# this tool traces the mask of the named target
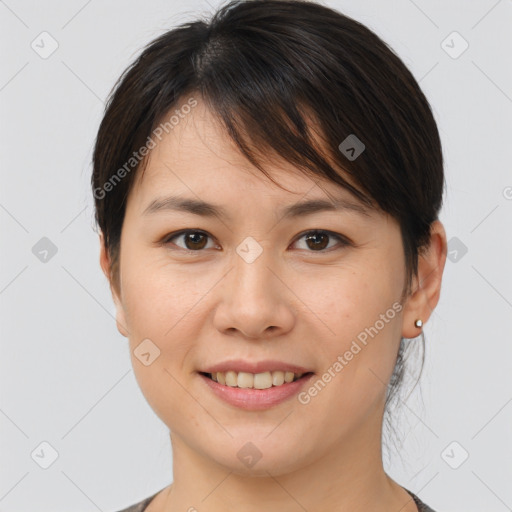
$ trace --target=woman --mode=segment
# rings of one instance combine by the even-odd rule
[[[402,381],[405,347],[420,335],[438,301],[446,254],[446,234],[438,218],[444,186],[443,163],[439,134],[429,104],[410,72],[386,44],[365,26],[333,10],[312,2],[275,0],[227,3],[211,20],[184,24],[155,39],[119,80],[109,100],[95,143],[92,183],[101,248],[100,263],[109,281],[116,306],[118,330],[128,339],[136,378],[150,406],[169,428],[173,455],[173,484],[125,510],[150,512],[251,510],[284,511],[432,511],[418,497],[391,479],[383,469],[381,444],[383,420]]]

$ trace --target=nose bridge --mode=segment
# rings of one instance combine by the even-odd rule
[[[262,244],[252,237],[246,237],[236,248],[236,255],[234,255],[233,292],[246,300],[262,300],[266,303],[271,298],[273,287],[272,281],[276,278],[268,267],[272,267],[272,250]]]
[[[223,289],[216,315],[217,329],[225,330],[234,328],[248,337],[260,337],[267,336],[269,332],[278,333],[289,329],[293,322],[293,314],[287,301],[287,296],[280,280],[274,274],[273,251],[248,236],[236,249],[232,262],[233,268]]]

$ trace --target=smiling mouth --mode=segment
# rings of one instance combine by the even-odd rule
[[[264,372],[255,374],[244,372],[227,371],[229,372],[217,372],[213,373],[199,372],[202,375],[222,385],[234,388],[249,389],[267,389],[275,387],[284,386],[288,384],[310,376],[313,372],[300,373],[286,372],[280,371]]]

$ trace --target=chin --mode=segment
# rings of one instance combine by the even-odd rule
[[[292,445],[286,446],[282,443],[270,442],[262,439],[259,441],[239,441],[235,440],[229,441],[225,451],[221,453],[209,453],[210,458],[229,471],[241,476],[266,477],[270,475],[275,476],[291,473],[307,463],[299,458],[297,447]],[[301,453],[305,448],[301,446]],[[249,439],[246,435],[244,439]]]

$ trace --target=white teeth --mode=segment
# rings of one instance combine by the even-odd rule
[[[293,372],[285,372],[284,377],[285,382],[287,382],[288,383],[293,381],[294,376]]]
[[[266,389],[271,388],[273,384],[273,380],[271,372],[265,372],[263,373],[259,373],[254,375],[254,383],[253,387],[256,389]]]
[[[262,389],[267,389],[273,386],[278,386],[285,383],[289,383],[302,377],[303,373],[298,373],[277,371],[269,372],[270,371],[255,374],[244,372],[227,371],[229,372],[216,372],[211,374],[212,380],[231,387]]]
[[[225,382],[227,386],[233,387],[237,387],[237,375],[238,374],[233,371],[227,371],[225,375]]]
[[[277,372],[272,372],[272,384],[275,386],[282,385],[284,382],[284,373],[280,371],[275,371]]]
[[[254,374],[249,373],[245,372],[239,372],[238,375],[237,383],[239,388],[250,388],[254,387]]]

